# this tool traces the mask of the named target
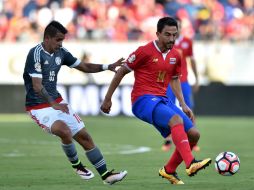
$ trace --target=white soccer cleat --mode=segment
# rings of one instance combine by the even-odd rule
[[[111,185],[122,180],[125,176],[126,178],[127,172],[128,171],[124,171],[116,172],[114,174],[113,170],[111,171],[106,173],[103,177],[103,183],[106,184]]]
[[[87,180],[92,179],[94,176],[93,172],[84,167],[80,168],[76,168],[75,171],[82,179]]]

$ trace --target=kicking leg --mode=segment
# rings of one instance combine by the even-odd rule
[[[86,155],[90,162],[93,164],[97,171],[101,176],[101,177],[105,184],[113,184],[116,182],[120,181],[127,175],[127,171],[116,172],[108,171],[107,168],[106,163],[104,159],[102,154],[99,149],[94,143],[91,136],[89,134],[85,128],[82,128],[74,137],[74,139],[83,147],[86,152]]]
[[[72,141],[72,134],[70,128],[63,122],[59,120],[54,122],[51,128],[51,132],[57,136],[61,138],[62,144],[62,148],[72,165],[72,166],[75,170],[75,171],[81,178],[86,180],[90,179],[94,177],[94,174],[84,166],[82,164],[78,157],[77,151],[75,147],[75,145]]]

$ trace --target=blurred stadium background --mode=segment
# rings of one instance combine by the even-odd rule
[[[176,16],[182,19],[183,33],[194,39],[194,53],[197,63],[201,86],[200,92],[195,95],[195,111],[197,115],[253,115],[254,79],[253,71],[254,67],[254,0],[248,0],[17,0],[0,0],[0,92],[1,106],[0,104],[0,113],[24,113],[24,92],[22,74],[26,56],[30,48],[42,40],[43,29],[52,19],[56,19],[65,25],[69,31],[64,46],[80,59],[85,53],[91,62],[102,63],[110,63],[121,57],[126,57],[140,45],[144,44],[149,40],[155,39],[156,25],[159,18],[165,15]],[[86,75],[66,68],[61,70],[59,80],[60,84],[59,89],[75,110],[82,115],[100,115],[99,107],[107,86],[114,74],[108,72]],[[131,74],[124,79],[121,87],[116,94],[112,115],[126,115],[131,116],[129,95],[133,78]],[[194,83],[192,73],[189,74],[190,81]]]

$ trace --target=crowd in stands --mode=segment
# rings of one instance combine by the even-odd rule
[[[150,40],[155,38],[156,24],[159,18],[167,15],[180,18],[182,22],[183,32],[186,35],[197,40],[222,40],[235,41],[254,40],[254,0],[0,0],[0,42],[25,42],[34,40],[38,41],[42,39],[43,30],[46,25],[53,19],[57,20],[67,27],[68,31],[68,40],[96,40],[119,41],[142,40]]]

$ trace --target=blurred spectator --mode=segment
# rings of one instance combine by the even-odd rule
[[[231,41],[254,40],[254,0],[17,0],[0,0],[0,41],[32,41],[42,38],[42,29],[53,19],[60,21],[65,26],[69,29],[68,40],[100,40],[117,41],[140,40],[152,40],[155,36],[154,25],[160,17],[167,15],[181,18],[183,25],[183,32],[191,38],[198,40],[227,40]]]

